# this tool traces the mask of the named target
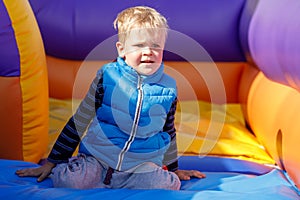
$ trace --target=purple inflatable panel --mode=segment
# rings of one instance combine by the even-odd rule
[[[168,0],[152,1],[142,0],[115,0],[107,1],[91,0],[87,1],[83,0],[47,0],[43,1],[37,0],[31,0],[29,1],[36,16],[41,32],[47,54],[60,58],[80,60],[85,58],[96,46],[118,33],[113,28],[113,22],[118,13],[122,10],[129,7],[139,5],[145,5],[153,7],[163,14],[167,19],[171,29],[186,35],[202,46],[210,55],[214,61],[246,61],[239,40],[239,20],[245,4],[245,0],[231,0],[229,4],[227,0],[191,0],[187,3],[184,3],[180,0],[174,0],[171,2]],[[106,51],[97,56],[98,59],[107,60],[115,59],[117,55],[114,42],[112,38],[109,44],[103,47]],[[179,55],[174,55],[170,52],[166,52],[165,56],[165,60],[178,60]],[[201,56],[194,56],[190,59],[197,61],[204,60]],[[173,43],[178,41],[177,38],[171,36],[168,42]],[[188,50],[194,51],[192,48]],[[175,40],[171,41],[172,37]]]
[[[249,45],[252,57],[259,68],[263,71],[266,76],[274,81],[293,87],[300,91],[300,16],[300,0],[290,0],[286,1],[278,0],[265,0],[263,1],[259,1],[249,28]]]
[[[19,76],[20,74],[20,59],[19,52],[16,41],[14,32],[11,21],[3,1],[1,1],[0,4],[0,58],[0,76],[11,77]]]

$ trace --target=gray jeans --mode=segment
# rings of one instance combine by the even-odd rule
[[[68,163],[59,164],[53,169],[51,177],[52,178],[54,187],[81,188],[79,189],[98,188],[118,188],[141,189],[162,189],[179,190],[181,183],[179,179],[175,173],[165,170],[158,166],[153,163],[144,163],[129,171],[113,171],[109,184],[102,183],[107,175],[108,167],[103,165],[93,157],[84,155],[85,154],[79,154],[79,155],[70,159]]]

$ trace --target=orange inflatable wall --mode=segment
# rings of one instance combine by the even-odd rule
[[[244,62],[219,62],[215,63],[209,62],[191,62],[165,61],[165,71],[176,79],[179,92],[179,100],[197,100],[199,99],[215,103],[238,103],[240,98],[238,94],[240,89],[239,82],[243,73],[246,68],[249,68],[248,64]],[[95,75],[97,70],[104,64],[112,61],[81,61],[61,59],[49,56],[47,56],[47,62],[49,78],[49,85],[50,97],[62,99],[81,98],[85,95],[91,82]],[[247,93],[247,88],[244,88],[245,92],[245,96]],[[249,79],[247,82],[251,82],[253,80]]]
[[[300,186],[300,176],[299,171],[300,167],[299,144],[299,137],[300,123],[298,123],[300,108],[300,93],[296,90],[278,83],[272,81],[267,78],[261,71],[252,84],[248,97],[247,107],[249,123],[255,134],[275,160],[280,167],[286,170],[298,187]]]

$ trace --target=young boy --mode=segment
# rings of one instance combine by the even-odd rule
[[[163,72],[164,68],[162,60],[164,47],[167,35],[168,27],[166,19],[153,8],[142,6],[138,6],[126,9],[119,14],[114,23],[118,33],[119,40],[116,44],[119,56],[116,61],[105,65],[99,70],[87,94],[74,115],[70,119],[62,131],[51,151],[45,164],[37,168],[22,169],[15,172],[20,176],[37,176],[40,182],[51,174],[54,187],[89,188],[118,188],[151,189],[160,188],[178,190],[180,186],[180,180],[189,180],[192,176],[200,178],[206,177],[201,172],[193,170],[178,170],[176,132],[174,125],[174,118],[177,100],[177,92],[175,80]],[[71,157],[79,144],[79,153],[77,157]],[[86,136],[83,135],[87,128]]]

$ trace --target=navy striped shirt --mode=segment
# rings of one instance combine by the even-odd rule
[[[93,81],[86,96],[80,104],[76,112],[69,120],[63,129],[56,141],[48,157],[48,161],[56,164],[66,162],[68,162],[68,160],[73,154],[80,142],[81,138],[85,132],[91,121],[94,117],[96,113],[95,111],[101,106],[104,92],[102,82],[103,82],[102,77],[97,76]],[[170,147],[164,156],[163,164],[167,166],[168,170],[172,171],[176,171],[178,169],[177,150],[176,135],[176,131],[174,122],[177,103],[177,98],[173,103],[169,112],[164,126],[162,130],[170,135],[171,139]]]

